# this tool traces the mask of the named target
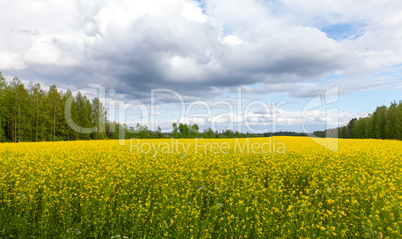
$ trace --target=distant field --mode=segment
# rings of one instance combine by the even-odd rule
[[[402,238],[402,141],[340,139],[338,151],[334,152],[322,147],[306,137],[276,137],[272,138],[233,139],[127,140],[123,147],[118,140],[0,144],[0,237],[7,238],[211,238]]]

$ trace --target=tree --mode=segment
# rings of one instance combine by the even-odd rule
[[[386,134],[386,138],[391,139],[397,139],[398,137],[398,132],[397,128],[398,120],[397,108],[397,104],[394,100],[394,102],[392,102],[390,106],[386,112],[386,124],[385,128]]]
[[[22,83],[18,78],[14,78],[11,82],[7,97],[8,99],[9,112],[11,113],[11,119],[9,122],[9,133],[11,130],[11,140],[14,142],[29,141],[30,122],[30,118],[29,116],[31,112],[31,107],[29,107],[29,95],[27,91]]]
[[[224,133],[225,137],[232,138],[234,137],[234,132],[231,130],[228,129],[224,131],[226,132]]]
[[[89,128],[93,126],[91,122],[92,122],[92,107],[90,102],[86,96],[82,96],[82,95],[79,91],[76,96],[77,108],[77,125],[84,128]],[[90,139],[90,135],[88,134],[83,133],[79,133],[79,138],[82,139],[86,140]]]
[[[353,138],[355,137],[353,129],[354,127],[354,125],[357,120],[356,118],[352,118],[354,119],[350,120],[347,126],[347,138]]]
[[[51,121],[52,112],[51,112],[53,108],[49,100],[47,92],[44,91],[39,83],[34,85],[30,84],[29,87],[29,100],[32,110],[31,119],[31,123],[32,141],[38,141],[51,140],[52,138],[51,129],[52,128],[48,126],[52,126]]]
[[[174,138],[179,138],[178,128],[177,123],[173,122],[175,123],[172,123],[172,129],[173,127],[172,136]]]
[[[397,138],[400,140],[402,140],[402,101],[400,101],[398,105],[396,110],[397,112],[396,128],[397,134]]]
[[[190,136],[190,130],[187,124],[183,124],[181,123],[179,124],[179,128],[180,136],[183,138],[189,138]]]
[[[349,136],[348,130],[347,126],[343,126],[341,131],[342,131],[343,138],[348,138]]]
[[[163,136],[162,131],[160,127],[161,126],[158,126],[157,131],[157,138],[164,138],[164,134]]]
[[[142,125],[138,123],[137,122],[136,131],[139,139],[140,138],[150,138],[149,130],[148,129],[146,125]]]
[[[371,114],[369,114],[369,115],[366,119],[366,128],[365,132],[366,138],[374,138],[374,131],[373,118]]]
[[[199,135],[199,126],[197,124],[193,124],[193,126],[192,124],[190,128],[191,132],[191,136],[194,138],[197,138]]]
[[[207,131],[206,132],[205,134],[204,132],[204,137],[207,138],[215,138],[215,135],[212,129],[209,127]]]
[[[11,142],[54,140],[62,140],[79,139],[80,136],[85,139],[89,139],[89,134],[79,134],[78,129],[72,129],[67,123],[64,113],[65,104],[72,95],[71,91],[67,91],[65,94],[57,89],[55,85],[50,86],[49,91],[42,90],[40,84],[29,83],[27,89],[18,78],[15,78],[8,84],[0,71],[0,142],[13,141]],[[85,127],[91,127],[96,126],[98,130],[93,136],[93,138],[104,138],[105,133],[101,134],[106,123],[106,112],[104,108],[97,98],[94,99],[92,104],[88,98],[78,93],[76,99],[72,103],[71,117],[76,124]]]
[[[6,122],[5,118],[6,114],[5,115],[6,110],[5,101],[5,94],[7,86],[6,80],[3,76],[1,70],[0,72],[0,142],[6,142],[7,139],[6,138],[4,128],[4,123]]]
[[[92,108],[91,106],[93,124],[96,128],[96,133],[95,131],[93,139],[101,139],[105,138],[105,133],[104,135],[105,129],[105,121],[106,113],[105,109],[100,101],[98,97],[97,97],[92,100]]]
[[[69,89],[64,95],[63,93],[62,101],[62,105],[63,111],[65,111],[66,103],[71,97],[72,101],[70,108],[70,115],[67,115],[63,114],[64,116],[63,124],[64,132],[63,132],[65,141],[66,140],[75,140],[79,139],[79,135],[78,128],[73,128],[68,124],[66,116],[67,117],[71,117],[71,119],[67,119],[73,121],[77,126],[78,122],[78,105],[76,101],[73,96],[72,92]]]
[[[354,137],[357,138],[365,138],[366,124],[367,118],[360,118],[354,122],[353,133]]]
[[[48,97],[51,109],[51,116],[50,114],[51,121],[51,136],[52,140],[60,140],[62,133],[63,129],[62,128],[64,117],[63,111],[61,97],[60,93],[57,89],[55,85],[53,85],[49,88]]]
[[[387,107],[385,106],[380,106],[382,107],[377,107],[376,111],[373,114],[373,119],[374,133],[374,137],[378,139],[386,139],[386,133],[385,129],[386,123],[386,115]]]

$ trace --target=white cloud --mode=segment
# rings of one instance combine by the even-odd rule
[[[26,51],[24,55],[24,60],[28,63],[47,65],[70,66],[79,64],[79,60],[74,58],[74,57],[78,56],[73,54],[78,50],[74,46],[74,40],[69,41],[71,39],[55,36],[46,35],[42,36],[40,35],[34,38],[31,48]],[[78,48],[80,46],[75,46]]]
[[[222,42],[223,44],[227,44],[233,46],[240,44],[243,42],[240,38],[234,35],[229,35],[227,36],[222,38]]]
[[[0,70],[20,70],[25,68],[26,66],[22,58],[18,53],[14,52],[0,51],[0,66],[2,69]]]
[[[205,1],[203,10],[198,2],[190,0],[152,1],[105,1],[101,2],[85,1],[63,1],[57,4],[46,1],[38,2],[28,11],[21,8],[29,3],[19,0],[8,4],[9,11],[2,16],[5,22],[13,18],[13,24],[4,25],[4,34],[16,39],[19,31],[23,30],[28,33],[21,42],[18,47],[15,40],[2,39],[0,46],[19,58],[19,69],[31,63],[54,64],[68,66],[80,64],[84,58],[88,64],[96,64],[100,61],[108,62],[109,72],[115,67],[122,69],[136,69],[140,75],[148,74],[147,69],[157,72],[162,81],[182,82],[185,77],[205,80],[209,84],[226,81],[222,77],[239,76],[245,81],[233,83],[246,85],[261,82],[272,82],[279,78],[283,81],[300,82],[313,79],[317,80],[327,73],[356,73],[356,69],[366,71],[382,65],[399,64],[400,39],[401,35],[398,27],[401,20],[396,9],[400,4],[394,1],[384,4],[371,1],[362,5],[360,1],[328,3],[312,0],[299,1],[263,2],[251,0],[231,1]],[[363,24],[363,35],[356,39],[347,39],[340,42],[335,41],[319,30],[322,25],[339,24]],[[62,46],[51,43],[56,39],[77,39],[76,42],[68,41]],[[147,68],[133,61],[148,57]],[[366,11],[358,11],[350,6],[362,6]],[[20,17],[11,16],[10,11],[21,12]],[[66,51],[65,47],[79,49],[72,52]],[[278,74],[285,74],[292,77],[277,77]],[[181,58],[179,65],[172,64]],[[118,55],[124,55],[116,62]],[[375,13],[379,9],[384,11],[380,13]],[[39,38],[31,34],[40,34]],[[237,47],[229,48],[224,45]]]
[[[188,20],[193,20],[199,22],[205,23],[207,20],[207,16],[202,13],[202,9],[199,7],[197,2],[191,0],[189,1],[184,1],[183,4],[183,8],[181,16],[182,16]]]
[[[151,88],[170,88],[191,99],[218,98],[242,85],[254,97],[263,97],[268,93],[278,93],[295,97],[311,97],[334,85],[338,85],[341,94],[365,90],[396,86],[401,77],[402,51],[402,1],[390,0],[385,2],[356,0],[331,2],[317,0],[283,1],[231,0],[208,0],[200,2],[191,0],[155,0],[147,1],[111,0],[95,1],[91,0],[73,1],[67,0],[57,1],[41,0],[33,2],[25,0],[1,1],[0,6],[3,10],[0,18],[0,69],[8,75],[25,76],[26,80],[33,79],[48,85],[55,84],[62,88],[83,88],[92,83],[101,84],[113,89],[129,98],[146,98]],[[326,27],[332,27],[336,30],[338,25],[349,27],[352,32],[341,39],[333,39],[324,31]],[[335,79],[326,79],[331,74],[340,75]],[[250,87],[258,84],[259,88]]]

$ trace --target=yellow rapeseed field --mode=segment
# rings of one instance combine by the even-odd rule
[[[6,238],[331,238],[402,238],[402,141],[339,139],[339,151],[328,150],[306,137],[277,137],[273,138],[236,139],[127,140],[123,146],[118,140],[0,144],[0,238]]]

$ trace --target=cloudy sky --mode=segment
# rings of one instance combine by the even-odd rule
[[[199,124],[201,129],[212,126],[215,130],[228,128],[244,131],[271,131],[275,130],[310,131],[347,123],[353,117],[365,116],[378,106],[402,99],[402,1],[346,0],[333,1],[311,0],[201,0],[152,0],[148,1],[110,0],[62,0],[56,1],[0,0],[1,13],[0,18],[0,70],[9,81],[15,76],[26,82],[41,83],[44,88],[54,84],[61,89],[79,90],[86,92],[97,86],[105,89],[111,121],[120,116],[119,121],[134,124],[139,121],[161,126],[167,132],[173,121],[179,121]],[[121,102],[128,111],[114,113],[112,100]],[[156,92],[152,98],[151,90],[166,89]],[[151,109],[151,102],[156,106]]]

